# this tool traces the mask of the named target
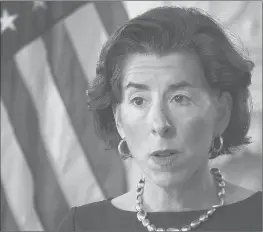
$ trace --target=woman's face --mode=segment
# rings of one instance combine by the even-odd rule
[[[226,113],[226,107],[221,110],[218,97],[209,87],[205,79],[203,71],[197,56],[192,53],[180,51],[163,57],[158,57],[154,55],[142,55],[138,54],[131,57],[127,60],[123,72],[123,80],[122,84],[123,98],[115,113],[116,124],[121,137],[126,139],[130,151],[135,161],[139,166],[144,174],[146,175],[159,186],[169,186],[177,182],[181,182],[195,172],[200,168],[207,167],[208,159],[208,153],[211,143],[213,135],[224,131],[229,121],[229,114]],[[176,150],[174,155],[169,158],[165,159],[166,153],[159,153],[160,158],[150,154],[155,151],[169,149]]]

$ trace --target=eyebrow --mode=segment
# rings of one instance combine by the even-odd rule
[[[193,86],[189,83],[185,81],[180,81],[182,82],[175,83],[168,86],[168,91],[173,90],[175,90],[188,87],[192,88]],[[129,88],[134,88],[144,90],[148,90],[151,88],[148,85],[142,84],[131,82],[129,82],[124,88],[126,91]]]

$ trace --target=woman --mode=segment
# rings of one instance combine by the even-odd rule
[[[212,231],[262,231],[261,192],[254,192],[226,181],[216,168],[209,170],[209,160],[223,154],[233,155],[237,147],[251,143],[247,135],[250,120],[249,105],[249,86],[251,82],[251,74],[253,63],[239,54],[217,23],[208,16],[192,8],[185,9],[179,8],[164,7],[151,10],[129,21],[115,32],[102,49],[96,72],[97,76],[87,92],[89,109],[93,111],[98,134],[111,148],[117,148],[123,159],[131,158],[140,168],[142,177],[137,186],[125,194],[114,198],[73,208],[59,227],[59,231],[187,231],[191,230]]]

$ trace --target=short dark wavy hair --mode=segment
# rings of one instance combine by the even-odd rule
[[[248,88],[251,83],[251,72],[254,66],[253,62],[244,56],[235,45],[231,41],[226,34],[223,27],[213,20],[211,16],[195,8],[163,7],[159,7],[148,11],[128,21],[113,34],[102,48],[96,70],[96,76],[87,91],[88,101],[88,105],[94,116],[94,121],[97,134],[111,148],[117,148],[120,138],[115,124],[113,111],[114,107],[122,101],[122,93],[121,89],[122,75],[122,70],[124,63],[128,56],[135,54],[154,54],[160,56],[164,56],[172,53],[179,49],[187,49],[195,52],[199,57],[204,70],[205,76],[211,88],[219,90],[222,92],[226,91],[231,94],[233,101],[233,105],[230,122],[223,134],[224,144],[221,154],[232,154],[243,145],[249,144],[251,141],[247,135],[250,125],[251,116],[250,109],[251,104],[250,99],[250,93]]]

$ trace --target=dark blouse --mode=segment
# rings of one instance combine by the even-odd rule
[[[80,231],[98,232],[123,231],[144,232],[148,230],[137,220],[136,212],[120,210],[111,204],[111,199],[98,202],[92,203],[77,207],[72,208],[70,212],[61,223],[57,232]],[[259,191],[248,198],[238,202],[220,207],[215,212],[208,220],[192,231],[262,231],[262,192]],[[147,217],[151,223],[157,226],[166,229],[170,227],[179,227],[190,224],[189,223],[199,217],[203,213],[207,210],[200,210],[196,211],[174,212],[148,212]]]

